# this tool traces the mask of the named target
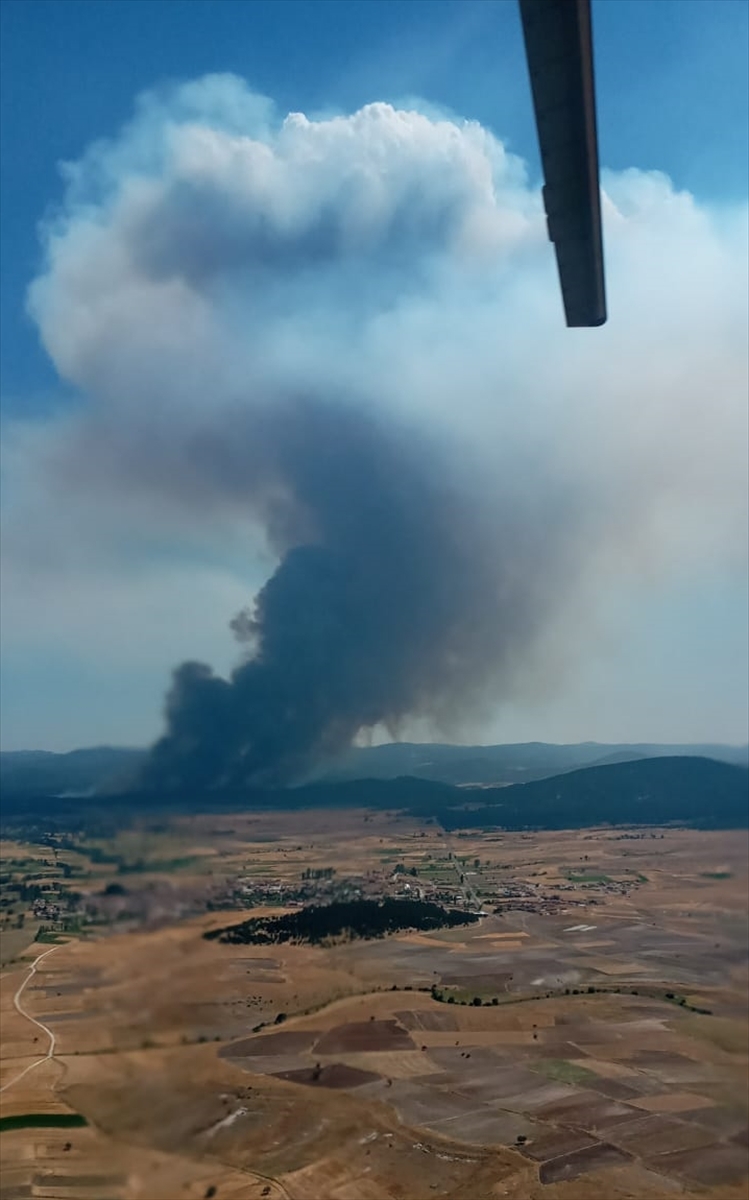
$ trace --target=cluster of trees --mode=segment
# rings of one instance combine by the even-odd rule
[[[14,880],[4,885],[10,891],[12,891],[15,895],[16,900],[28,903],[32,903],[36,900],[49,897],[49,891],[44,889],[39,885],[18,880]],[[7,897],[0,901],[0,905],[4,905],[11,902]]]
[[[657,999],[664,999],[690,1011],[703,1015],[712,1015],[712,1010],[690,1004],[685,997],[671,992],[660,993],[658,989],[647,988],[643,990],[618,986],[597,987],[592,986],[573,988],[566,987],[563,991],[548,991],[525,999],[557,998],[560,996],[600,994],[605,995],[616,995],[625,994],[651,996]],[[473,1000],[459,999],[451,992],[447,992],[434,983],[430,990],[433,999],[442,1003],[477,1006],[487,1005],[496,1006],[501,1002],[496,995],[489,1000],[474,995]],[[532,1038],[537,1039],[535,1031]]]
[[[426,930],[472,923],[478,920],[477,914],[444,908],[431,902],[393,899],[342,901],[320,906],[310,906],[281,916],[252,918],[239,924],[205,933],[204,938],[234,944],[271,944],[287,942],[318,944],[333,939],[362,939],[377,938],[405,929]]]
[[[447,993],[439,988],[435,983],[430,989],[432,998],[438,1002],[466,1006],[469,1002],[464,999],[458,999],[452,992]],[[471,1006],[479,1007],[483,1005],[492,1006],[498,1006],[500,999],[496,996],[492,997],[491,1000],[484,1000],[479,996],[474,996],[470,1003]]]

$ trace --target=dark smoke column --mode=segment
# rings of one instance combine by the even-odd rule
[[[489,554],[449,482],[446,465],[404,433],[375,422],[360,409],[310,399],[275,405],[246,430],[246,462],[235,438],[206,450],[204,467],[241,481],[249,503],[269,530],[280,556],[279,566],[257,597],[253,610],[234,621],[235,630],[252,643],[251,658],[237,667],[227,682],[199,663],[185,663],[176,670],[166,704],[167,732],[154,748],[143,777],[144,786],[164,788],[284,785],[302,776],[316,761],[347,746],[359,730],[383,723],[393,728],[408,714],[434,713],[482,679],[497,656],[497,632],[503,622],[495,555]],[[504,620],[511,614],[511,593],[505,585]]]

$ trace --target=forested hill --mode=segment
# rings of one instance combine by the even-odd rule
[[[274,944],[292,942],[318,945],[330,939],[370,939],[407,929],[430,930],[476,923],[480,914],[446,908],[428,901],[388,898],[384,900],[335,901],[324,905],[310,905],[289,913],[251,918],[238,924],[205,932],[203,938],[231,944]]]
[[[351,748],[334,761],[322,765],[307,782],[332,783],[360,780],[393,780],[406,776],[454,785],[469,784],[496,785],[527,782],[586,767],[658,757],[698,756],[749,767],[749,746],[710,745],[608,744],[591,742],[563,745],[540,742],[478,746],[400,742],[365,748]],[[4,792],[51,795],[72,792],[123,792],[133,785],[147,754],[146,750],[100,747],[61,753],[38,751],[0,751],[0,785]]]
[[[495,784],[520,783],[545,778],[580,768],[658,757],[702,757],[749,767],[749,747],[712,744],[687,745],[646,743],[609,744],[590,742],[571,744],[558,744],[539,742],[477,746],[399,742],[364,748],[352,748],[332,763],[320,768],[316,777],[327,782],[366,778],[391,779],[406,775],[451,784]]]
[[[57,794],[68,792],[79,793],[96,790],[123,789],[118,785],[130,783],[146,756],[145,750],[103,746],[60,753],[41,751],[0,751],[0,786],[4,793]]]
[[[454,810],[441,816],[444,823],[453,828],[459,825],[500,825],[506,828],[534,827],[544,829],[585,827],[600,824],[663,824],[671,822],[702,828],[745,828],[749,823],[749,771],[745,768],[702,758],[680,756],[647,759],[586,768],[508,788],[477,790],[470,793],[478,805],[472,813]]]
[[[356,808],[399,811],[440,822],[446,828],[560,829],[607,824],[679,824],[702,828],[746,828],[749,823],[749,770],[703,758],[676,756],[591,767],[524,784],[495,788],[463,788],[407,777],[317,784],[276,791],[253,790],[171,793],[123,792],[116,795],[54,796],[4,792],[0,823],[5,830],[100,829],[168,812],[248,811],[253,809]]]

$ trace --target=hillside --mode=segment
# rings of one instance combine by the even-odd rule
[[[446,827],[495,825],[510,829],[533,828],[545,829],[585,827],[602,824],[664,824],[672,822],[702,828],[745,828],[749,822],[749,771],[743,767],[691,756],[672,756],[594,766],[504,789],[487,789],[473,794],[482,801],[470,811],[452,810],[439,816]]]
[[[391,780],[364,779],[341,782],[323,782],[286,790],[163,794],[144,792],[55,796],[3,791],[2,824],[5,830],[73,829],[105,830],[165,812],[220,812],[267,809],[356,808],[404,811],[424,819],[439,821],[445,828],[561,829],[610,824],[680,824],[703,828],[744,828],[748,825],[749,771],[745,768],[698,757],[673,756],[588,767],[524,784],[473,790],[406,776]]]
[[[749,748],[712,744],[678,745],[650,743],[610,744],[591,742],[573,744],[531,743],[466,746],[442,744],[395,743],[365,748],[353,748],[317,776],[329,781],[362,778],[393,778],[404,775],[453,784],[496,784],[519,783],[545,778],[583,767],[645,758],[687,756],[703,757],[749,767]]]
[[[405,776],[454,785],[525,783],[589,766],[667,756],[698,756],[743,766],[749,765],[749,747],[718,745],[601,744],[593,742],[565,745],[535,742],[486,746],[463,746],[447,744],[394,743],[368,748],[352,748],[336,760],[319,769],[307,783],[327,784],[365,779],[393,780]],[[0,753],[0,789],[13,794],[58,794],[127,790],[148,751],[141,749],[99,747],[63,753],[39,751],[8,751]]]
[[[92,790],[100,790],[129,781],[146,756],[146,751],[139,749],[108,747],[95,747],[60,753],[41,751],[5,751],[0,753],[0,787],[3,792],[56,794],[68,792],[81,793]]]

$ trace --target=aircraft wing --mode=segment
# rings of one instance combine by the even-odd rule
[[[590,0],[519,0],[522,24],[545,184],[543,194],[550,240],[554,243],[566,320],[568,327],[599,326],[606,322],[606,311],[590,4]]]

